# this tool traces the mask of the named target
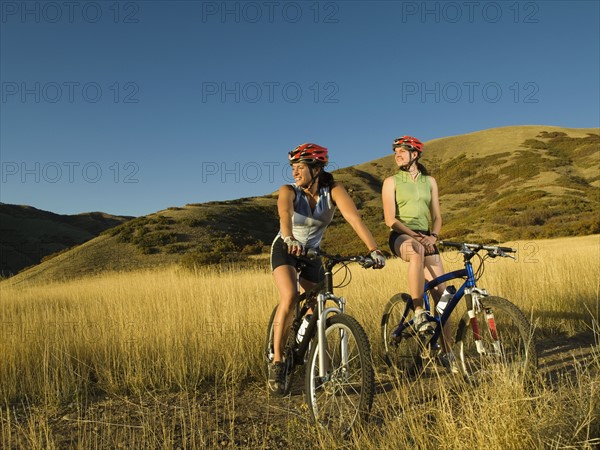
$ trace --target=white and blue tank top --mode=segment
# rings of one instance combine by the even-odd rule
[[[332,199],[330,187],[323,187],[319,188],[319,196],[314,210],[311,209],[308,199],[302,190],[295,184],[290,185],[294,190],[295,194],[294,203],[294,212],[292,220],[292,232],[294,237],[305,246],[311,248],[318,248],[323,237],[325,230],[332,220],[336,207]]]

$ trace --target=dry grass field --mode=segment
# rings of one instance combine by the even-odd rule
[[[208,448],[441,448],[596,448],[600,443],[600,360],[598,319],[600,306],[600,236],[506,243],[518,249],[517,260],[490,260],[479,283],[493,294],[508,298],[521,308],[535,325],[541,364],[539,381],[531,391],[500,372],[492,382],[473,387],[442,373],[415,380],[395,379],[382,362],[379,322],[386,300],[406,286],[406,266],[392,259],[383,271],[365,270],[352,265],[352,283],[338,291],[348,298],[348,311],[360,321],[370,337],[378,384],[372,419],[344,441],[308,424],[300,386],[288,398],[271,399],[264,388],[261,353],[269,313],[276,302],[276,292],[266,262],[263,269],[214,268],[191,272],[176,267],[123,273],[112,272],[71,281],[36,284],[1,282],[0,397],[0,447],[9,449]],[[458,268],[461,261],[456,253],[443,254],[446,269]]]

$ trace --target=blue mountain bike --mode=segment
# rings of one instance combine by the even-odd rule
[[[454,348],[455,367],[468,381],[477,381],[497,367],[509,368],[524,378],[532,375],[537,367],[537,355],[533,339],[532,327],[522,311],[506,299],[491,295],[484,289],[477,287],[477,281],[482,275],[486,258],[509,257],[517,250],[504,247],[442,241],[437,245],[457,248],[463,257],[464,268],[445,274],[426,283],[424,290],[424,308],[431,310],[431,290],[440,284],[454,280],[464,280],[441,314],[432,317],[435,326],[429,334],[417,333],[413,326],[414,308],[411,296],[405,293],[397,294],[391,298],[385,308],[381,323],[386,363],[404,374],[413,376],[421,374],[424,368],[446,356],[442,350],[441,340],[444,326],[463,298],[467,308],[457,325]],[[480,263],[475,272],[471,260],[477,256]],[[479,255],[480,250],[487,252],[484,256]]]

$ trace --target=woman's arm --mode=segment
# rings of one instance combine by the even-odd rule
[[[439,234],[441,230],[442,224],[441,208],[440,208],[438,188],[436,180],[432,177],[430,177],[431,185],[431,203],[430,208],[432,224],[432,233]]]
[[[431,196],[430,211],[432,224],[431,227],[431,236],[423,236],[420,240],[420,242],[432,251],[434,245],[438,239],[438,235],[441,229],[442,221],[440,209],[438,189],[436,180],[432,177],[429,177],[431,185]]]
[[[279,194],[277,204],[278,212],[280,223],[280,230],[282,237],[288,248],[288,253],[298,255],[304,254],[304,249],[301,243],[297,241],[293,235],[292,218],[293,218],[294,210],[293,204],[295,196],[294,190],[288,185],[282,185],[279,190]]]
[[[289,185],[282,185],[279,190],[277,205],[280,224],[280,229],[282,237],[293,236],[292,227],[292,219],[294,211],[293,204],[295,193]]]
[[[372,234],[362,220],[353,200],[345,189],[341,184],[337,183],[331,188],[332,199],[339,209],[345,219],[351,226],[360,239],[364,242],[370,252],[377,250],[378,246],[372,235]]]

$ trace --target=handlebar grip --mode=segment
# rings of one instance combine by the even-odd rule
[[[517,251],[518,250],[508,247],[496,247],[501,251],[502,251],[506,253],[516,253]]]

